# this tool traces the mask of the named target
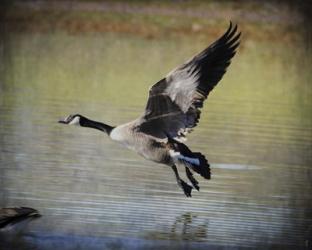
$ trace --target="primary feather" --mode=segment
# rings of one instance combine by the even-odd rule
[[[235,55],[235,51],[239,44],[240,33],[237,33],[237,26],[233,26],[230,22],[230,26],[224,35],[200,53],[182,65],[172,71],[164,78],[152,86],[149,92],[149,96],[144,115],[140,119],[137,130],[150,135],[160,138],[165,138],[169,136],[180,140],[184,138],[186,133],[190,132],[192,128],[196,126],[200,117],[200,109],[209,93],[221,79],[230,63],[231,58]]]
[[[237,33],[237,26],[233,26],[231,22],[228,31],[216,41],[200,53],[172,71],[165,77],[151,87],[149,92],[149,96],[144,114],[137,119],[128,123],[113,127],[103,123],[94,121],[78,114],[70,116],[59,122],[66,124],[74,124],[86,127],[94,128],[107,133],[112,139],[135,151],[147,159],[155,162],[165,164],[171,167],[175,174],[177,183],[183,190],[187,197],[191,196],[192,187],[186,183],[180,178],[176,165],[184,165],[186,174],[193,187],[199,190],[198,182],[194,177],[191,170],[199,174],[206,179],[211,179],[210,166],[204,155],[199,152],[193,152],[185,145],[181,142],[185,137],[198,123],[200,116],[200,109],[208,95],[215,85],[220,81],[231,61],[239,44],[240,33]]]

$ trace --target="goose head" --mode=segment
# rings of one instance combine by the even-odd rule
[[[57,121],[62,124],[74,125],[79,126],[92,128],[97,129],[103,132],[105,132],[109,135],[111,131],[112,131],[114,127],[108,125],[101,122],[96,122],[98,121],[91,120],[83,116],[78,114],[73,114],[75,115],[70,115],[68,116],[64,119]]]
[[[68,116],[64,119],[58,121],[58,122],[63,124],[74,125],[81,126],[81,121],[82,119],[83,121],[84,117],[78,114],[72,114]]]

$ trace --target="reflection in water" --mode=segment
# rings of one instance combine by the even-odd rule
[[[65,250],[70,249],[78,249],[86,247],[89,249],[122,249],[126,248],[131,249],[157,249],[170,247],[170,249],[206,249],[207,245],[196,243],[198,241],[204,241],[207,237],[207,222],[205,218],[199,219],[197,215],[188,212],[177,217],[168,232],[162,231],[148,233],[143,239],[127,238],[121,238],[76,236],[69,234],[64,235],[54,234],[48,234],[43,232],[27,233],[8,233],[8,232],[0,234],[0,249],[4,248],[33,249],[61,249]],[[181,244],[181,240],[194,241],[193,245],[186,246]],[[209,245],[211,249],[214,249],[213,245]],[[152,245],[149,240],[154,240]]]
[[[194,240],[196,241],[202,239],[202,240],[207,238],[207,233],[208,221],[207,223],[205,218],[204,220],[206,221],[201,224],[198,225],[194,224],[198,218],[198,216],[197,215],[193,215],[189,212],[184,214],[179,217],[177,217],[175,222],[172,226],[171,231],[174,235],[181,235],[181,239],[190,240]]]
[[[201,217],[190,212],[187,212],[177,217],[171,227],[167,228],[167,230],[162,229],[161,231],[155,232],[149,232],[146,236],[147,239],[157,239],[178,240],[201,241],[207,239],[208,223],[208,219],[204,217]]]

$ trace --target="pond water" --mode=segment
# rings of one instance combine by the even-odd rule
[[[14,33],[7,36],[2,47],[0,94],[0,206],[28,206],[38,209],[44,217],[30,223],[20,239],[22,244],[33,249],[101,249],[105,246],[110,249],[156,249],[170,247],[176,249],[213,249],[257,246],[262,249],[271,246],[287,248],[311,246],[312,205],[311,162],[312,131],[311,112],[311,90],[308,83],[307,62],[300,59],[304,52],[294,49],[296,45],[244,39],[243,44],[223,80],[210,95],[205,104],[199,126],[188,137],[188,146],[195,151],[199,151],[206,155],[211,165],[213,179],[209,181],[199,178],[201,192],[193,191],[193,198],[186,198],[177,186],[172,169],[148,161],[120,146],[98,131],[76,127],[63,126],[56,121],[71,113],[79,113],[93,119],[115,125],[134,119],[143,112],[147,98],[148,88],[171,70],[210,43],[214,38],[209,41],[170,38],[166,39],[146,39],[129,35],[111,33],[70,35],[62,32],[36,34]]]

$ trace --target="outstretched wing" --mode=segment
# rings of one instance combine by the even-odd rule
[[[229,27],[225,34],[203,51],[182,65],[172,71],[164,78],[152,86],[149,92],[149,97],[144,115],[139,120],[137,130],[159,138],[165,138],[170,137],[182,140],[189,131],[198,124],[200,116],[200,109],[209,93],[221,79],[230,63],[231,58],[235,55],[236,49],[239,45],[239,41],[240,33],[237,33],[237,25],[233,26],[231,22]]]

